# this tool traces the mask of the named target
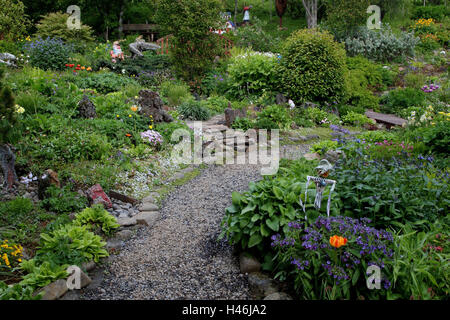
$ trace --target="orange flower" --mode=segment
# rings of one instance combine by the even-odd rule
[[[339,248],[347,243],[347,238],[342,237],[335,235],[331,237],[330,238],[330,244],[334,247]]]
[[[126,135],[127,137],[131,137],[132,135],[128,133]]]
[[[138,109],[138,107],[136,106],[132,106],[130,109],[134,112],[136,112]]]
[[[85,70],[85,67],[83,66],[80,68],[83,70]]]

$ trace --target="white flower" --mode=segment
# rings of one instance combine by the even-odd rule
[[[446,50],[445,52],[444,50],[440,52],[440,54],[445,55],[446,55]]]
[[[291,109],[294,109],[295,108],[295,104],[292,100],[288,100],[288,103]]]
[[[122,74],[125,74],[126,70],[124,69],[122,69]]]

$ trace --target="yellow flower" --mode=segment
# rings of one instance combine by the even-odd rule
[[[118,118],[121,116],[117,115],[115,116]]]
[[[25,109],[19,105],[17,103],[15,106],[15,112],[21,114],[25,112]]]
[[[129,115],[130,119],[132,116],[130,113]]]
[[[153,125],[152,127],[150,124],[149,129],[153,129]]]

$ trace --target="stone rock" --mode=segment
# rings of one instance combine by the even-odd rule
[[[276,95],[276,104],[279,105],[284,104],[288,102],[288,99],[282,94],[280,93]]]
[[[318,153],[308,153],[304,155],[304,158],[307,160],[320,160],[321,157],[320,156]]]
[[[139,114],[144,116],[148,118],[148,117],[152,116],[154,122],[172,122],[173,118],[163,109],[163,103],[158,93],[150,90],[144,89],[139,92],[138,102],[141,107]]]
[[[132,237],[133,233],[131,230],[123,230],[118,232],[117,231],[116,238],[123,240],[126,240]]]
[[[80,276],[80,287],[83,288],[89,285],[92,281],[92,280],[85,272],[81,271]]]
[[[144,203],[139,207],[140,211],[157,211],[159,210],[158,206],[152,203]]]
[[[0,53],[0,64],[5,64],[8,66],[12,67],[16,67],[15,61],[16,63],[17,59],[13,54],[7,53]]]
[[[283,292],[275,292],[265,297],[263,300],[293,300],[292,297],[287,294]]]
[[[114,238],[107,240],[106,249],[109,251],[115,251],[119,250],[122,246],[123,245],[123,241],[119,239]]]
[[[65,279],[60,279],[56,281],[52,283],[51,283],[40,290],[39,293],[43,293],[42,300],[55,300],[63,296],[68,290],[67,283]]]
[[[82,263],[81,268],[81,269],[86,271],[87,272],[92,271],[95,267],[96,265],[94,261],[88,261],[90,262],[86,262]]]
[[[269,277],[259,272],[258,272],[248,274],[248,280],[249,286],[251,293],[259,299],[279,291],[273,280]]]
[[[118,217],[117,222],[120,226],[125,227],[132,226],[137,224],[135,217],[131,218],[119,218]]]
[[[232,109],[231,107],[231,103],[229,103],[228,107],[225,111],[225,122],[227,127],[230,128],[237,117],[244,118],[247,116],[247,112],[246,108],[240,109]]]
[[[128,218],[128,216],[129,216],[127,212],[123,211],[122,210],[119,214],[118,218]]]
[[[245,274],[246,273],[259,272],[261,268],[261,265],[259,261],[253,257],[245,253],[241,253],[240,258],[240,269],[241,273]]]
[[[302,136],[295,136],[293,137],[289,137],[289,141],[290,140],[294,142],[303,142],[309,140],[306,137]]]
[[[135,218],[138,224],[140,224],[151,227],[160,219],[160,213],[157,211],[153,211],[149,212],[142,212],[136,215]]]
[[[86,119],[92,119],[97,117],[96,110],[96,108],[93,102],[85,95],[83,95],[83,97],[81,101],[79,101],[77,106],[78,108],[79,116]]]
[[[103,204],[105,208],[112,208],[112,203],[110,199],[103,190],[101,186],[98,183],[87,190],[86,194],[89,200],[92,204],[96,204],[99,203]]]

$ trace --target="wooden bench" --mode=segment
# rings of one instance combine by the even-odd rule
[[[154,42],[155,39],[158,39],[159,31],[159,26],[155,24],[124,24],[123,26],[123,30],[124,34],[138,33],[148,37],[148,41]]]
[[[394,115],[390,114],[385,114],[374,112],[372,111],[374,110],[367,110],[365,113],[366,116],[374,120],[378,123],[384,123],[389,130],[392,126],[402,126],[407,123],[407,121]]]

